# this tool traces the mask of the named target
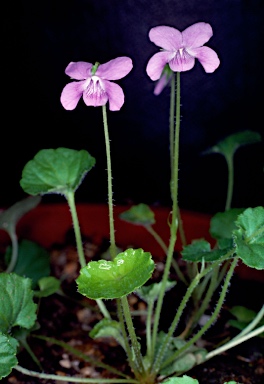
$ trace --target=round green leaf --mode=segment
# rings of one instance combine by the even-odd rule
[[[95,159],[85,150],[81,150],[79,151],[66,148],[58,148],[56,149],[44,149],[39,151],[33,159],[26,164],[22,172],[22,179],[20,180],[20,184],[24,191],[30,195],[34,195],[52,193],[57,193],[66,195],[68,191],[75,191],[79,186],[85,175],[95,164]]]
[[[1,273],[0,276],[0,332],[6,333],[10,331],[13,326],[20,326],[28,329],[34,325],[36,318],[36,313],[37,305],[33,301],[33,292],[31,289],[31,280],[17,275],[14,273],[9,274],[7,273]]]
[[[238,216],[236,223],[238,229],[233,232],[237,255],[241,258],[244,263],[250,267],[258,269],[264,269],[264,207],[258,206],[260,207],[250,208],[246,209],[242,214]]]
[[[233,208],[224,212],[219,212],[215,214],[212,218],[210,222],[210,227],[209,231],[212,237],[219,240],[220,239],[228,239],[232,238],[232,232],[235,228],[236,230],[235,222],[237,219],[238,215],[242,213],[245,209],[243,208]]]
[[[119,217],[123,220],[137,225],[151,225],[155,223],[155,221],[154,212],[150,209],[148,205],[142,203],[135,206],[133,206],[128,210],[121,213]]]
[[[261,135],[257,132],[246,130],[228,136],[222,140],[217,143],[217,144],[207,151],[205,152],[208,153],[219,153],[223,155],[228,158],[230,158],[236,151],[239,147],[246,145],[253,144],[259,142],[262,140]]]
[[[125,350],[125,345],[121,329],[121,324],[117,321],[105,318],[104,318],[96,324],[93,328],[89,334],[89,336],[95,339],[98,338],[106,338],[110,337],[114,338]]]
[[[28,240],[22,240],[19,245],[18,252],[18,257],[17,262],[13,270],[13,272],[20,276],[29,277],[32,281],[32,288],[34,289],[37,285],[39,279],[45,276],[50,276],[50,256],[48,251],[36,243]],[[12,251],[11,245],[7,250],[5,256],[7,260],[10,260]]]
[[[141,249],[129,249],[117,255],[113,261],[100,260],[91,262],[85,267],[80,270],[80,275],[77,279],[78,291],[85,296],[92,299],[110,299],[119,298],[132,292],[141,286],[150,278],[154,268],[154,264],[150,252],[145,252]]]
[[[4,334],[0,332],[0,380],[4,377],[8,376],[12,370],[12,368],[16,366],[18,362],[16,356],[18,343],[17,340],[8,335]]]
[[[174,377],[170,378],[163,383],[166,384],[197,384],[199,383],[198,380],[192,378],[186,375],[181,376],[183,377]]]
[[[38,282],[40,290],[39,291],[35,291],[35,294],[33,294],[37,297],[47,297],[57,292],[60,288],[61,283],[60,280],[52,276],[45,276],[47,277],[42,277]]]
[[[137,289],[135,293],[143,300],[148,303],[155,302],[158,298],[159,293],[161,288],[162,282],[157,282],[159,283],[154,283],[147,286],[143,286],[138,289]],[[167,281],[166,283],[165,290],[166,292],[173,288],[176,284],[176,282],[174,281]]]
[[[200,262],[204,261],[207,262],[211,262],[215,261],[228,253],[233,247],[229,247],[218,249],[211,250],[211,247],[210,243],[203,239],[198,239],[200,240],[195,240],[190,244],[188,245],[183,247],[182,254],[183,260],[187,261],[196,262]]]

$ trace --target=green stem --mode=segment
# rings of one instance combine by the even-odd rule
[[[102,105],[103,117],[104,133],[105,137],[106,153],[107,161],[107,165],[108,187],[108,198],[109,216],[110,238],[110,254],[113,260],[115,258],[116,254],[115,234],[114,227],[113,206],[113,202],[112,181],[111,156],[110,151],[110,144],[107,119],[106,106],[104,105],[103,107]]]
[[[148,303],[148,307],[146,323],[146,340],[147,352],[146,354],[149,359],[149,361],[152,361],[154,356],[154,352],[152,348],[152,342],[151,325],[153,312],[154,304],[154,300],[150,300]]]
[[[151,225],[145,225],[146,230],[150,233],[161,247],[163,250],[166,255],[168,252],[168,248],[162,239],[159,235],[153,228]],[[172,265],[174,268],[179,279],[186,285],[188,284],[181,270],[180,269],[178,264],[176,260],[172,259]]]
[[[195,290],[192,296],[193,296],[194,303],[196,304],[201,300],[202,296],[203,295],[205,290],[208,285],[209,282],[212,277],[212,270],[211,272],[207,274],[199,285]],[[218,266],[214,267],[217,268],[217,267]],[[198,271],[197,273],[199,273]]]
[[[194,319],[193,323],[196,324],[204,313],[207,308],[209,303],[218,284],[217,285],[218,280],[217,279],[219,270],[219,266],[216,266],[213,270],[209,286],[207,290],[204,298],[203,298],[200,306],[194,317]]]
[[[125,350],[128,358],[129,364],[136,377],[140,376],[135,363],[131,349],[129,343],[127,333],[125,327],[124,316],[123,316],[121,299],[119,297],[117,300],[116,298],[117,308],[117,312],[123,338],[125,346]]]
[[[224,264],[220,270],[218,277],[217,285],[219,285],[222,281],[224,277],[226,274],[226,272],[230,265],[230,260],[226,260]]]
[[[19,340],[21,344],[25,349],[28,353],[32,359],[38,367],[40,370],[44,370],[43,369],[40,362],[37,357],[32,350],[27,341],[26,338],[19,338]]]
[[[69,344],[51,337],[48,337],[40,335],[32,335],[32,337],[42,340],[43,340],[49,343],[60,346],[61,348],[82,360],[89,363],[90,365],[104,369],[105,369],[114,374],[123,377],[128,378],[128,376],[118,371],[118,370],[111,366],[100,361],[98,361],[89,356],[88,355],[73,347]]]
[[[174,133],[175,121],[174,123],[175,115],[175,76],[174,73],[171,80],[171,84],[170,103],[170,127],[169,125],[170,131],[169,137],[170,141],[170,157],[171,177],[171,182],[173,178],[173,171],[174,147],[174,143],[175,137],[174,139],[175,131]],[[172,188],[172,184],[171,187],[171,195],[173,195]]]
[[[187,244],[187,242],[184,230],[183,223],[181,217],[180,209],[178,209],[178,224],[180,237],[182,245],[182,246],[186,246]]]
[[[170,241],[167,254],[167,258],[162,279],[161,286],[158,299],[154,319],[153,330],[152,347],[153,352],[156,344],[159,323],[164,296],[166,289],[166,285],[168,278],[171,265],[177,237],[177,231],[178,225],[177,221],[178,189],[178,173],[179,151],[179,141],[180,119],[180,73],[177,73],[177,79],[176,102],[176,118],[174,139],[173,162],[173,168],[171,184],[172,198],[172,220],[170,228]]]
[[[168,251],[168,248],[162,239],[159,235],[153,228],[151,225],[145,225],[146,230],[150,233],[161,247],[163,250],[166,255]],[[172,264],[180,280],[186,285],[188,285],[188,284],[183,274],[180,269],[176,260],[172,259]]]
[[[227,162],[228,170],[228,180],[227,195],[225,209],[225,211],[229,210],[231,207],[232,198],[234,185],[234,170],[233,155],[229,156],[227,156],[225,157]]]
[[[78,255],[81,268],[84,268],[87,264],[85,259],[83,247],[81,234],[79,222],[77,213],[76,209],[74,193],[73,191],[70,191],[65,195],[70,209],[73,225],[75,235],[77,250]]]
[[[124,383],[138,384],[140,383],[136,380],[132,379],[111,379],[103,378],[105,379],[91,378],[77,378],[67,376],[63,376],[52,374],[47,374],[29,370],[18,365],[13,368],[15,369],[21,373],[32,377],[36,377],[41,379],[50,380],[61,381],[69,383],[89,383],[98,384],[103,383],[101,384],[111,383],[115,384]]]
[[[158,364],[157,369],[163,368],[167,366],[173,361],[181,354],[196,342],[210,327],[216,320],[219,313],[222,307],[228,288],[233,273],[238,261],[238,257],[235,257],[231,264],[230,268],[226,276],[225,282],[224,282],[220,296],[214,311],[212,315],[205,325],[201,328],[199,332],[188,341],[183,347],[178,350],[173,354],[166,360],[164,361],[162,365]],[[171,335],[172,337],[172,333],[170,333]]]
[[[196,287],[201,279],[205,276],[217,265],[234,253],[234,249],[233,249],[220,259],[212,263],[200,273],[197,274],[187,289],[185,294],[179,306],[176,314],[170,327],[168,332],[161,345],[154,364],[153,367],[154,372],[158,372],[162,362],[166,348],[169,346],[170,340],[174,333],[181,317],[184,309],[187,303],[191,296],[193,291]]]
[[[150,233],[160,246],[164,252],[166,254],[167,254],[168,248],[165,243],[159,235],[153,228],[151,225],[144,225],[145,229]]]
[[[77,250],[78,255],[80,264],[83,269],[86,265],[86,262],[83,249],[81,233],[76,207],[74,195],[74,191],[69,191],[65,196],[69,205],[72,218],[74,231],[75,235]],[[98,306],[100,309],[105,318],[106,318],[110,319],[111,317],[106,307],[101,299],[97,299],[96,301]]]
[[[145,371],[143,364],[143,359],[140,350],[140,345],[137,339],[131,316],[131,314],[126,296],[122,296],[124,297],[121,297],[121,302],[125,319],[126,320],[127,328],[131,341],[131,343],[134,353],[138,372],[142,375],[144,375]]]
[[[232,339],[233,341],[240,338],[248,333],[260,322],[264,315],[264,304],[261,309],[256,316],[248,326],[243,329],[239,334]]]
[[[14,269],[17,262],[18,256],[18,241],[17,236],[15,230],[10,230],[12,231],[8,232],[11,239],[12,249],[11,259],[7,268],[5,272],[8,273],[12,272]]]
[[[248,333],[241,337],[237,339],[232,339],[231,341],[224,345],[211,352],[206,355],[206,360],[207,360],[215,356],[244,342],[249,339],[258,335],[263,332],[264,332],[264,325],[260,327],[251,332]]]

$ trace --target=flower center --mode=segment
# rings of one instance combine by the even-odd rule
[[[178,65],[187,63],[192,56],[189,53],[185,48],[180,48],[175,52],[175,56],[174,56],[173,60],[177,62]]]
[[[85,84],[85,93],[87,97],[100,98],[106,93],[104,87],[103,83],[99,77],[95,75],[87,79],[87,81]]]

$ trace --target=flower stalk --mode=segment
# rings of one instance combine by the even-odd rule
[[[106,150],[107,164],[107,168],[108,190],[108,198],[109,216],[110,238],[110,254],[113,260],[115,258],[116,254],[115,234],[114,225],[113,204],[112,178],[111,156],[110,147],[110,143],[109,136],[107,118],[106,107],[104,104],[102,108],[103,114],[103,120],[105,139]]]
[[[162,278],[162,282],[158,298],[155,314],[153,328],[153,343],[152,347],[154,351],[157,339],[158,329],[162,306],[169,274],[176,242],[177,236],[178,222],[177,218],[178,198],[178,172],[179,150],[179,141],[180,119],[180,74],[178,71],[176,78],[177,83],[176,92],[176,118],[174,138],[173,161],[173,165],[171,185],[173,203],[172,204],[172,219],[170,229],[170,240],[164,272]]]

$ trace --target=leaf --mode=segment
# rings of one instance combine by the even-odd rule
[[[211,246],[210,243],[203,239],[199,239],[201,240],[196,240],[194,241],[189,245],[183,247],[182,254],[183,260],[188,261],[196,262],[200,262],[204,261],[207,262],[211,262],[219,259],[223,256],[227,254],[233,247],[227,247],[227,248],[211,250]]]
[[[8,376],[12,370],[12,368],[16,366],[18,363],[16,356],[18,344],[17,340],[10,336],[2,333],[0,331],[0,380],[4,377]]]
[[[48,252],[43,248],[36,243],[32,242],[28,240],[22,240],[19,245],[18,254],[18,259],[13,271],[15,273],[18,275],[31,278],[32,280],[32,286],[34,289],[37,285],[39,279],[45,276],[50,276],[50,256]],[[9,246],[6,253],[6,259],[10,259],[12,250]]]
[[[236,251],[238,256],[241,258],[244,263],[250,267],[258,269],[264,269],[264,207],[259,207],[246,209],[238,218],[236,222],[237,230],[233,231],[234,239],[237,250]]]
[[[132,207],[128,210],[123,212],[118,216],[123,220],[136,225],[141,225],[145,226],[147,225],[151,225],[155,223],[155,217],[154,212],[150,209],[148,205],[142,203]]]
[[[257,313],[254,311],[247,308],[243,306],[233,306],[229,311],[231,314],[237,318],[237,320],[248,323],[250,322],[256,317]]]
[[[1,273],[0,276],[0,332],[7,333],[15,326],[20,326],[28,329],[34,325],[36,318],[36,313],[37,305],[33,301],[33,292],[31,289],[31,280],[17,275],[13,273]]]
[[[20,219],[21,217],[34,208],[40,203],[41,199],[41,197],[37,196],[31,196],[16,203],[7,209],[1,212],[0,213],[0,228],[3,229],[10,234],[15,233],[15,228],[17,223]]]
[[[168,365],[162,368],[160,373],[165,376],[170,375],[174,373],[180,373],[187,370],[191,369],[194,365],[199,364],[204,361],[207,354],[207,352],[205,349],[197,347],[196,345],[192,345],[179,357],[178,357]],[[186,345],[186,341],[181,338],[177,337],[172,337],[169,344],[167,346],[164,357],[163,356],[163,361],[165,361],[171,357],[176,351],[181,349]],[[155,354],[157,352],[164,341],[166,334],[162,331],[158,333],[157,341],[155,347]]]
[[[210,227],[209,231],[212,237],[218,240],[221,239],[228,239],[232,238],[232,233],[234,229],[236,229],[235,221],[237,220],[238,215],[242,213],[245,209],[243,208],[233,208],[224,212],[219,212],[212,217],[210,223]]]
[[[89,334],[89,336],[95,339],[97,338],[106,337],[110,337],[114,338],[125,350],[125,346],[124,341],[122,336],[120,323],[114,320],[112,320],[104,318],[104,319],[97,323]]]
[[[228,382],[223,383],[226,384],[243,384],[235,381],[230,381]]]
[[[34,296],[39,297],[47,297],[55,293],[59,290],[60,286],[60,280],[52,276],[48,276],[46,277],[42,277],[38,282],[38,284],[40,288],[40,290],[34,292]]]
[[[262,141],[262,137],[259,133],[252,131],[246,130],[231,135],[220,141],[215,145],[205,152],[205,154],[214,153],[219,153],[223,155],[227,158],[228,158],[232,157],[238,148],[245,145],[257,143]]]
[[[22,179],[19,181],[21,186],[25,192],[31,195],[54,193],[65,195],[70,191],[74,191],[78,188],[87,172],[95,165],[95,159],[85,150],[80,150],[80,151],[64,148],[59,148],[55,149],[44,149],[39,151],[32,160],[29,161],[25,166],[22,172]]]
[[[186,353],[185,355],[176,359],[172,366],[173,366],[173,372],[182,372],[190,370],[195,364],[196,366],[196,359],[193,353]]]
[[[257,315],[258,314],[254,311],[249,309],[243,306],[233,306],[229,311],[232,315],[236,317],[236,319],[232,319],[228,321],[228,324],[240,330],[242,330],[248,326],[250,322],[254,320]],[[260,326],[264,325],[264,319],[263,319],[258,322],[258,326]],[[264,332],[262,332],[262,333],[257,336],[261,337],[264,337]]]
[[[85,296],[92,299],[112,299],[121,297],[127,295],[145,283],[150,278],[154,268],[154,263],[149,252],[145,252],[141,249],[129,249],[124,252],[117,255],[113,261],[100,260],[91,262],[85,267],[81,269],[80,276],[76,279],[79,292]]]
[[[135,291],[136,294],[143,300],[148,303],[150,302],[154,302],[157,300],[160,290],[162,282],[158,282],[160,283],[154,283],[147,286],[142,286]],[[173,288],[176,284],[176,282],[174,281],[167,281],[165,291],[167,291]]]
[[[236,328],[241,331],[249,324],[244,322],[243,322],[233,319],[232,319],[228,321],[228,324],[233,327]]]
[[[167,379],[169,380],[164,381],[164,383],[169,384],[199,384],[198,380],[194,379],[193,378],[186,375],[181,376],[183,377],[174,377]]]

